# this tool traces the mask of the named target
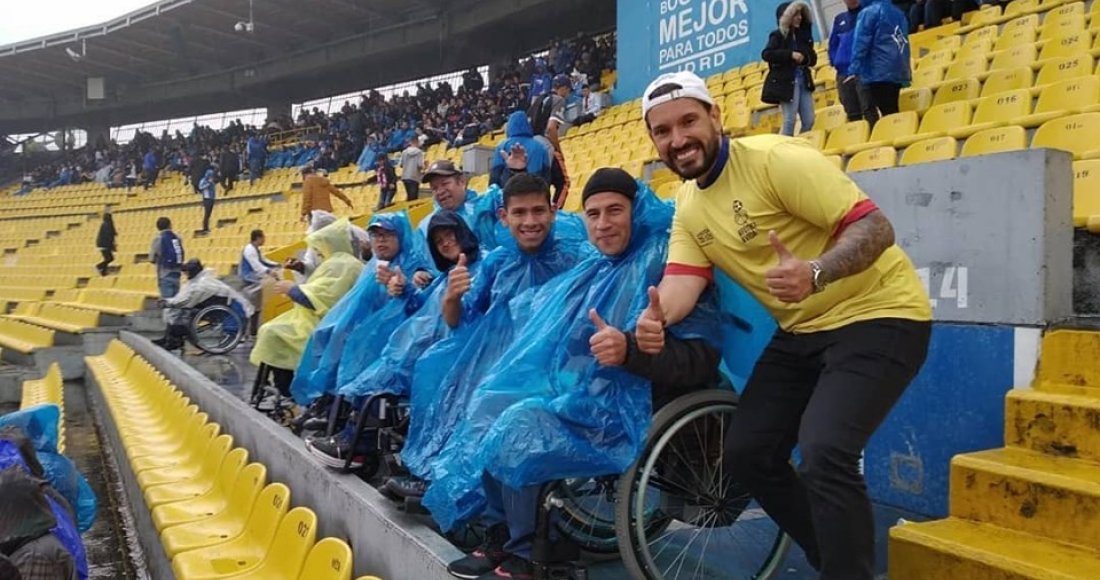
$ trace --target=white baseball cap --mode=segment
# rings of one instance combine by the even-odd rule
[[[698,75],[688,71],[663,74],[655,79],[646,89],[642,98],[643,120],[647,116],[649,111],[654,107],[679,98],[692,98],[711,105],[715,103],[708,90],[706,84]],[[649,95],[658,88],[669,83],[680,86],[681,88],[651,99]]]

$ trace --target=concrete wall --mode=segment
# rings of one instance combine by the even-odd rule
[[[122,339],[157,368],[228,433],[234,436],[235,445],[250,450],[250,460],[264,463],[268,467],[269,481],[283,482],[289,486],[293,505],[311,507],[319,516],[318,538],[333,536],[347,540],[355,555],[355,576],[369,574],[389,579],[410,578],[429,580],[452,578],[446,571],[446,563],[462,556],[461,552],[425,524],[425,519],[407,515],[356,476],[338,474],[321,466],[306,450],[302,442],[285,428],[269,420],[173,355],[155,346],[145,338],[129,332],[122,332]],[[135,511],[144,511],[143,503]]]
[[[1071,156],[1063,151],[1030,150],[930,164],[861,173],[852,176],[893,222],[898,244],[907,251],[926,282],[938,321],[1000,324],[1041,325],[1073,315],[1073,249]]]

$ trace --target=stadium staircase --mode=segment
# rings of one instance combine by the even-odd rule
[[[902,524],[890,530],[889,579],[898,580],[945,578],[996,580],[1086,580],[1100,577],[1100,357],[1100,332],[1056,330],[1044,336],[1038,374],[1031,388],[1016,388],[1006,396],[1005,448],[958,455],[951,462],[949,518],[940,521]]]

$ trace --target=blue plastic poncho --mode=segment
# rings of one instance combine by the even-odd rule
[[[0,543],[36,539],[48,531],[69,554],[72,559],[79,580],[88,579],[88,564],[85,548],[68,507],[62,504],[57,495],[38,487],[39,480],[27,464],[14,442],[0,439],[0,476],[10,483],[16,478],[21,478],[31,487],[23,486],[11,496],[3,496],[6,501],[4,513],[0,513]],[[48,506],[48,513],[40,508]]]
[[[351,398],[358,398],[377,393],[403,394],[408,391],[415,362],[432,344],[446,336],[449,330],[442,316],[442,298],[446,288],[446,275],[440,275],[425,289],[407,294],[383,307],[369,325],[363,324],[363,332],[358,332],[355,340],[349,340],[338,371],[339,395]],[[453,228],[462,250],[472,262],[467,265],[472,277],[477,277],[483,265],[476,237],[457,212],[443,210],[431,218],[430,231],[440,228]],[[430,248],[433,259],[438,269],[446,273],[454,264],[442,256],[434,246]]]
[[[430,465],[464,416],[463,412],[472,393],[482,377],[510,345],[515,328],[522,325],[533,312],[527,309],[513,312],[508,303],[519,294],[541,286],[569,269],[593,251],[587,240],[583,222],[573,214],[561,214],[539,252],[528,255],[519,249],[510,234],[506,243],[489,254],[470,291],[463,298],[463,323],[450,337],[435,344],[416,362],[411,393],[411,421],[407,443],[402,454],[402,461],[414,475],[431,480]]]
[[[500,187],[492,185],[483,195],[479,196],[475,204],[473,223],[469,224],[476,234],[483,249],[490,250],[509,243],[512,238],[507,226],[503,223],[499,216],[499,211],[503,206],[503,193]]]
[[[506,485],[516,488],[554,479],[621,473],[634,461],[642,447],[652,417],[648,382],[619,368],[601,368],[590,354],[589,340],[595,330],[586,313],[594,307],[608,323],[619,328],[631,328],[648,301],[647,288],[659,282],[664,267],[673,208],[659,201],[649,188],[642,186],[634,204],[631,240],[626,251],[617,257],[592,257],[538,290],[531,300],[518,301],[533,314],[477,388],[465,410],[466,419],[430,468],[434,479],[423,502],[445,531],[480,512],[486,503],[481,480],[486,470]]]
[[[495,149],[491,162],[491,168],[496,170],[505,164],[502,154],[510,152],[513,145],[520,145],[527,151],[527,162],[526,172],[537,175],[549,182],[551,178],[550,172],[552,163],[552,159],[546,148],[534,138],[534,131],[525,111],[516,111],[509,116],[505,128],[506,139]]]
[[[77,526],[80,532],[88,531],[95,520],[98,500],[84,476],[78,472],[72,461],[57,451],[58,426],[60,419],[60,409],[54,404],[39,405],[0,416],[0,430],[9,427],[16,427],[29,439],[52,487],[56,490],[69,502],[76,516]],[[8,466],[0,464],[0,468]]]
[[[475,225],[477,222],[479,194],[471,189],[467,189],[465,202],[454,210],[465,222],[469,226],[471,230],[475,230]],[[428,226],[432,218],[440,212],[445,210],[437,203],[433,200],[433,211],[423,218],[418,225],[417,232],[424,238],[430,242],[428,234]],[[495,241],[480,240],[482,251],[487,251],[493,249],[486,244],[495,244]]]
[[[359,325],[368,324],[367,328],[373,330],[379,328],[371,317],[390,301],[386,288],[377,282],[376,275],[379,260],[373,257],[361,273],[355,285],[322,319],[308,341],[291,386],[291,393],[297,403],[307,405],[322,394],[335,392],[337,385],[337,370],[349,336],[354,335]],[[430,270],[427,248],[423,238],[414,234],[406,211],[378,214],[371,218],[367,228],[381,224],[397,234],[400,246],[399,252],[391,261],[391,267],[398,267],[409,275],[420,269]]]

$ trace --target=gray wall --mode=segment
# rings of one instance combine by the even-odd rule
[[[1030,150],[856,174],[852,176],[893,222],[898,244],[908,253],[926,282],[938,321],[1038,325],[1072,316],[1073,272],[1072,181],[1071,156],[1063,151]]]

